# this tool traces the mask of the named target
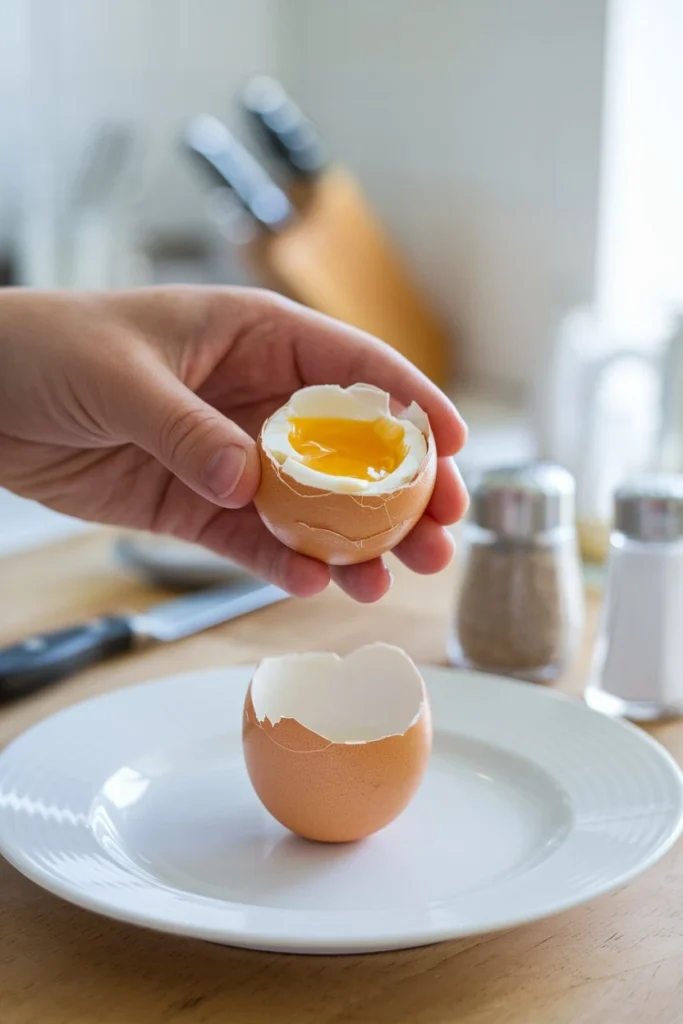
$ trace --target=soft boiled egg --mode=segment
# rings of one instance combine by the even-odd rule
[[[432,495],[436,473],[436,449],[426,413],[414,403],[401,413],[392,414],[388,393],[367,384],[355,384],[345,389],[335,385],[312,386],[300,390],[264,424],[258,442],[262,472],[261,483],[254,502],[268,529],[288,547],[334,566],[366,561],[389,551],[405,537],[421,517]]]
[[[253,786],[264,807],[284,826],[304,838],[326,842],[345,842],[361,839],[388,825],[407,806],[419,785],[426,768],[431,748],[431,718],[424,682],[412,660],[398,647],[378,643],[361,647],[344,658],[332,653],[292,654],[263,660],[256,670],[246,696],[243,723],[243,743],[246,767]]]

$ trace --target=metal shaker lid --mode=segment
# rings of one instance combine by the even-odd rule
[[[683,537],[683,475],[654,473],[643,475],[619,487],[615,494],[615,529],[630,538],[650,542],[662,542],[678,540]]]
[[[483,474],[472,495],[471,519],[479,526],[502,536],[518,539],[530,539],[539,534],[560,527],[573,525],[575,485],[572,475],[560,466],[547,462],[533,462],[528,464],[492,469]]]

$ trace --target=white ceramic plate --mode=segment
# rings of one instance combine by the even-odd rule
[[[44,721],[14,742],[0,758],[0,849],[17,868],[43,887],[85,908],[140,925],[245,947],[302,952],[357,952],[411,946],[518,925],[576,905],[618,887],[655,862],[673,844],[683,825],[683,777],[671,757],[645,734],[541,688],[480,675],[425,669],[435,720],[435,749],[425,782],[411,806],[390,827],[363,843],[333,847],[298,841],[267,815],[251,790],[242,762],[240,731],[242,703],[250,668],[179,675],[88,701]]]

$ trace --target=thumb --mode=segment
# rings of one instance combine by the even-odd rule
[[[125,402],[125,422],[120,424],[131,441],[152,455],[178,478],[203,497],[224,508],[239,508],[251,502],[260,481],[260,464],[255,441],[238,426],[196,395],[172,374],[156,366],[152,373],[142,372],[135,380]]]

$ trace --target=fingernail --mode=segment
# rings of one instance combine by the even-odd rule
[[[237,487],[245,468],[247,457],[245,449],[238,445],[230,445],[215,454],[209,461],[204,472],[204,484],[218,500],[223,500],[231,496]]]

